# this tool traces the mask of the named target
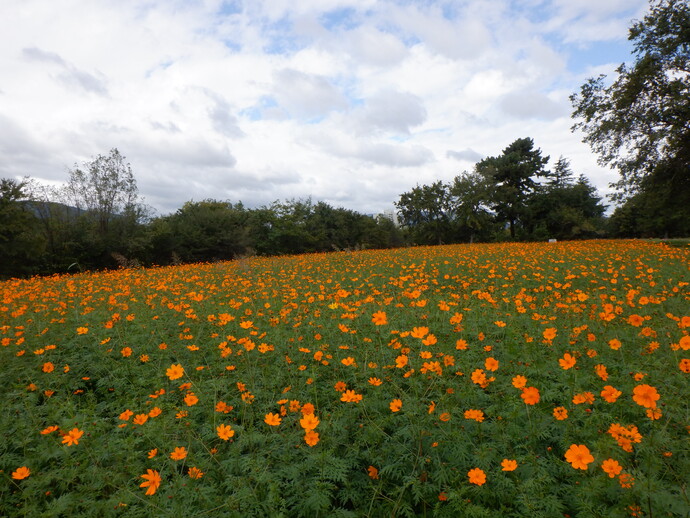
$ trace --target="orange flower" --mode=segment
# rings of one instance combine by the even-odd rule
[[[154,418],[158,416],[162,413],[162,410],[158,407],[153,407],[149,412],[149,417]]]
[[[485,359],[485,368],[489,371],[494,371],[498,370],[499,366],[499,364],[498,360],[497,360],[492,357],[489,357]]]
[[[512,385],[516,388],[523,388],[525,387],[527,382],[527,378],[525,376],[519,375],[515,376],[512,380]]]
[[[79,440],[84,432],[75,427],[66,434],[63,437],[62,443],[70,446],[79,444]]]
[[[598,364],[596,365],[595,366],[595,371],[598,377],[599,376],[603,381],[607,381],[609,376],[607,370],[606,366],[602,364]]]
[[[170,380],[174,380],[180,378],[184,375],[184,370],[181,364],[173,364],[166,370],[166,374]]]
[[[269,413],[265,415],[265,420],[264,418],[265,423],[269,425],[270,426],[276,426],[280,425],[282,420],[278,414],[270,413]]]
[[[343,365],[348,366],[355,364],[355,359],[352,357],[347,357],[343,359],[342,358],[341,362]]]
[[[78,327],[76,330],[77,334],[79,335],[83,335],[88,333],[89,329],[88,327]]]
[[[147,487],[146,495],[152,495],[156,492],[159,487],[161,482],[161,478],[158,471],[149,469],[147,469],[147,473],[140,476],[146,481],[142,483],[141,482],[140,487]]]
[[[564,420],[568,418],[568,413],[566,408],[561,406],[554,408],[553,413],[554,418],[557,420]]]
[[[320,421],[312,412],[311,414],[307,414],[303,416],[300,420],[300,424],[302,428],[306,431],[310,431],[315,429],[319,425]]]
[[[155,457],[158,453],[158,449],[156,447],[148,452],[147,457],[148,458],[150,459]]]
[[[543,337],[547,340],[552,340],[556,337],[557,333],[557,329],[555,328],[547,328],[542,332]]]
[[[516,460],[514,460],[504,459],[501,464],[502,468],[502,471],[504,471],[508,472],[513,471],[517,468],[518,464],[517,464]]]
[[[170,453],[170,458],[173,460],[180,460],[185,459],[188,453],[185,447],[176,447],[173,452]]]
[[[343,381],[338,381],[334,386],[335,390],[339,392],[343,392],[346,390],[347,386]]]
[[[690,373],[690,359],[681,359],[679,366],[680,370],[685,373]]]
[[[576,363],[576,358],[571,355],[572,354],[566,353],[565,353],[563,357],[563,358],[558,360],[561,367],[565,370],[567,370],[573,367]]]
[[[614,478],[621,473],[622,467],[615,459],[610,458],[603,461],[601,466],[604,472],[606,472],[610,478]]]
[[[199,468],[195,467],[190,467],[188,471],[188,474],[190,478],[195,479],[201,479],[204,474]]]
[[[136,415],[133,421],[133,423],[138,425],[142,425],[147,421],[149,417],[148,414],[139,414],[137,415]]]
[[[535,387],[524,387],[522,391],[521,397],[526,404],[530,405],[534,405],[540,401],[540,395],[539,390]]]
[[[372,321],[376,326],[385,325],[388,323],[387,318],[385,311],[379,311],[374,313],[372,317]]]
[[[634,480],[635,480],[633,476],[627,473],[621,473],[619,476],[619,483],[622,488],[631,488],[634,484]]]
[[[566,461],[570,463],[573,468],[585,470],[588,468],[588,464],[594,461],[594,458],[591,454],[589,449],[584,445],[580,445],[572,444],[565,454]]]
[[[357,403],[361,401],[363,397],[361,394],[356,394],[354,390],[348,390],[343,393],[343,394],[340,400],[344,402],[352,402]]]
[[[382,380],[376,377],[371,377],[367,382],[373,386],[379,386],[382,384]]]
[[[300,410],[303,415],[312,414],[315,412],[315,408],[313,404],[311,403],[305,403],[300,409]],[[291,405],[292,407],[292,403],[291,401]]]
[[[185,397],[184,401],[187,406],[192,406],[198,403],[199,400],[197,396],[192,392],[188,392]]]
[[[226,441],[233,437],[235,432],[230,425],[221,424],[216,428],[218,437],[223,440]]]
[[[628,317],[628,323],[636,327],[640,327],[644,321],[644,318],[636,314],[633,314]]]
[[[606,385],[601,392],[601,396],[606,402],[610,403],[614,403],[622,394],[622,392],[609,385]]]
[[[633,399],[637,404],[646,408],[656,408],[657,404],[656,403],[660,396],[655,388],[646,384],[638,385],[633,389]]]
[[[446,422],[450,420],[451,418],[451,414],[447,412],[443,412],[439,417],[439,418],[441,421]]]
[[[479,410],[471,409],[464,412],[464,417],[467,419],[472,420],[476,420],[476,421],[481,423],[484,419],[484,415],[483,411]]]
[[[373,466],[370,465],[368,468],[368,474],[371,479],[377,479],[379,478],[378,473],[378,469]]]
[[[42,367],[42,371],[46,373],[49,373],[53,371],[55,367],[53,363],[51,362],[45,362]]]
[[[402,368],[406,366],[408,362],[408,356],[406,355],[399,355],[396,359],[396,367],[398,368]]]
[[[429,332],[429,328],[427,327],[414,327],[410,335],[411,336],[415,338],[423,339]]]
[[[319,434],[313,430],[307,430],[304,437],[305,442],[308,446],[312,447],[316,445],[319,441]]]
[[[486,475],[484,471],[479,468],[474,468],[467,473],[469,479],[469,483],[474,484],[479,486],[483,485],[486,481]]]
[[[24,466],[20,467],[12,473],[12,479],[17,480],[21,480],[26,478],[30,476],[30,470],[27,466]]]
[[[622,344],[620,341],[620,340],[614,338],[614,339],[609,340],[608,344],[611,349],[616,350],[620,349],[620,348]]]
[[[397,412],[401,410],[402,406],[402,401],[399,399],[394,399],[394,400],[390,402],[389,407],[392,412]]]
[[[56,425],[52,425],[44,429],[40,432],[42,435],[46,435],[58,430],[60,428]]]

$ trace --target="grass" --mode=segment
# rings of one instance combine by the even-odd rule
[[[688,383],[690,336],[688,273],[690,249],[640,241],[594,241],[566,243],[468,245],[249,259],[237,262],[128,270],[8,281],[0,284],[0,381],[2,386],[0,515],[9,516],[612,516],[688,516]]]

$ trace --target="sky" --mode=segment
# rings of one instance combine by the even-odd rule
[[[613,77],[619,64],[634,62],[627,33],[633,19],[641,19],[648,8],[648,0],[5,0],[0,3],[0,177],[31,177],[52,185],[66,181],[72,168],[116,148],[129,161],[143,199],[161,215],[172,213],[188,201],[226,200],[253,208],[284,200],[308,198],[371,215],[392,209],[401,194],[418,185],[450,181],[486,156],[496,156],[517,138],[531,137],[552,167],[561,155],[570,160],[575,175],[584,174],[603,196],[610,191],[607,184],[618,179],[617,172],[600,166],[579,133],[571,132],[573,110],[569,98],[589,78],[604,74]]]

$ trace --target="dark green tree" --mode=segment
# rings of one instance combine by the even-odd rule
[[[32,211],[30,203],[29,183],[27,178],[20,181],[10,178],[1,178],[0,183],[0,277],[26,275],[34,272],[37,266],[37,262],[44,248],[44,242],[41,238],[38,219]]]
[[[475,165],[476,172],[483,176],[491,187],[491,194],[490,198],[491,208],[495,213],[499,222],[506,222],[509,227],[511,239],[516,239],[517,223],[525,219],[529,197],[533,194],[537,186],[536,178],[545,176],[546,172],[544,168],[550,157],[542,157],[540,148],[534,149],[534,141],[530,138],[522,138],[515,141],[502,151],[501,155],[494,157],[487,157]]]
[[[397,209],[401,224],[409,230],[414,241],[418,244],[439,244],[449,241],[450,237],[451,221],[453,220],[451,198],[448,187],[441,180],[429,185],[416,186],[411,191],[403,193],[395,204]]]
[[[471,173],[466,172],[456,177],[449,187],[454,218],[453,223],[456,240],[473,242],[478,238],[482,240],[488,240],[495,229],[495,218],[489,209],[490,191],[490,185],[486,178],[475,171]]]
[[[599,156],[600,163],[618,169],[620,176],[616,200],[620,201],[637,193],[645,192],[658,201],[670,223],[679,215],[686,220],[690,218],[690,4],[685,0],[652,0],[649,12],[642,21],[635,21],[629,31],[629,40],[633,42],[634,62],[631,66],[621,65],[613,82],[608,84],[605,76],[589,79],[571,99],[577,121],[572,129],[584,131],[584,139]],[[671,225],[662,232],[676,231]]]

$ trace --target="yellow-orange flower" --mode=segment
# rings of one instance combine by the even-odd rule
[[[566,408],[561,406],[554,408],[553,413],[554,418],[557,420],[564,420],[568,418],[568,413]]]
[[[372,321],[375,325],[379,326],[381,325],[385,325],[388,323],[387,318],[386,312],[384,311],[379,311],[374,313],[372,317]]]
[[[300,426],[306,431],[314,430],[319,424],[320,420],[312,413],[310,414],[305,414],[300,420]]]
[[[184,375],[184,368],[179,364],[173,364],[166,370],[166,374],[170,380],[174,380],[180,378]]]
[[[498,370],[499,366],[499,361],[492,357],[489,357],[485,359],[485,368],[489,371],[494,371]]]
[[[479,468],[473,468],[467,473],[469,481],[469,483],[474,484],[479,486],[483,485],[486,481],[486,475],[484,471]]]
[[[527,382],[527,378],[526,377],[521,375],[518,375],[512,378],[512,385],[516,388],[523,388],[525,387]]]
[[[638,385],[633,389],[633,399],[637,404],[646,408],[656,408],[660,396],[655,388],[646,384]]]
[[[363,397],[361,394],[356,394],[354,390],[348,390],[343,393],[343,394],[340,400],[344,402],[352,402],[357,403],[361,401]]]
[[[543,337],[547,340],[552,340],[556,337],[557,333],[557,329],[555,328],[547,328],[542,332]]]
[[[622,467],[615,459],[610,458],[603,461],[601,466],[604,472],[606,472],[610,478],[614,478],[621,473]]]
[[[199,468],[195,467],[190,467],[188,471],[188,474],[190,478],[194,479],[198,479],[202,478],[204,474]]]
[[[158,471],[150,469],[147,469],[147,473],[139,476],[145,480],[145,482],[141,483],[140,487],[147,487],[146,495],[152,495],[156,492],[159,487],[161,482],[161,478]]]
[[[369,377],[368,383],[373,386],[379,386],[382,384],[382,380],[376,377],[371,377],[370,379]]]
[[[474,420],[481,423],[484,419],[484,415],[483,411],[474,409],[471,409],[464,412],[464,417],[469,420]]]
[[[614,387],[609,385],[606,385],[601,392],[601,396],[606,402],[610,403],[614,403],[622,394],[622,392],[618,390]]]
[[[79,440],[84,432],[75,427],[64,435],[63,438],[62,443],[70,446],[79,444]]]
[[[379,478],[378,473],[378,469],[373,466],[370,465],[368,468],[368,474],[371,479],[377,479]]]
[[[30,470],[27,466],[23,466],[17,469],[11,473],[12,479],[18,480],[21,480],[26,478],[30,476]]]
[[[176,447],[173,452],[170,453],[170,458],[173,460],[180,460],[185,459],[188,453],[185,447]]]
[[[594,458],[591,454],[589,449],[584,445],[580,445],[572,444],[565,454],[566,461],[570,463],[574,469],[579,469],[586,470],[589,464],[593,462]]]
[[[540,395],[539,390],[535,387],[524,387],[522,391],[521,397],[525,403],[525,404],[530,405],[534,405],[540,401]]]
[[[42,367],[42,371],[46,373],[49,373],[53,371],[55,367],[53,363],[51,362],[45,362]]]
[[[197,396],[192,392],[188,392],[184,397],[184,401],[187,406],[192,406],[198,403],[199,400]]]
[[[518,465],[516,460],[505,459],[501,462],[502,470],[508,472],[513,471],[516,469]]]
[[[313,430],[307,430],[304,437],[305,442],[308,446],[312,447],[316,445],[319,441],[319,434]]]
[[[280,425],[282,420],[278,414],[270,413],[269,413],[265,415],[264,422],[270,426],[276,426]]]
[[[397,412],[401,410],[402,406],[402,401],[399,399],[394,399],[394,400],[390,402],[389,407],[392,412]]]
[[[235,433],[231,426],[225,424],[221,424],[216,428],[218,437],[223,440],[226,441],[233,437]]]
[[[558,361],[562,369],[567,370],[573,367],[576,363],[576,358],[571,355],[572,354],[566,353],[565,353],[563,357],[564,358],[559,359]]]

